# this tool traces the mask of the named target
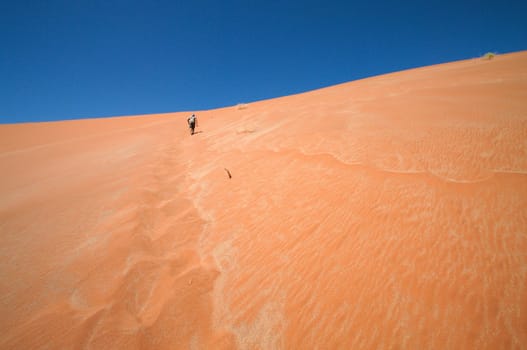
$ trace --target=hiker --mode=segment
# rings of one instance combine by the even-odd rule
[[[192,114],[187,120],[190,130],[192,136],[194,134],[194,130],[197,124],[197,120],[195,114]]]

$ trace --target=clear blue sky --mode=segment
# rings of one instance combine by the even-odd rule
[[[505,53],[527,49],[527,0],[490,0],[394,1],[350,1],[194,0],[181,1],[129,0],[116,1],[108,0],[0,0],[0,122],[4,123],[142,114],[209,109],[293,94],[362,78],[410,68],[476,57],[489,51]]]

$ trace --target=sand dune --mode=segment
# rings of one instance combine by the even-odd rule
[[[57,348],[117,349],[122,348],[181,349],[367,349],[371,348],[432,349],[527,348],[527,52],[497,56],[492,60],[473,59],[380,76],[297,95],[197,113],[199,133],[190,137],[185,125],[187,113],[0,126],[0,324],[2,349]]]

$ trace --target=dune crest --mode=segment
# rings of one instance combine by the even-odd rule
[[[448,349],[469,348],[527,348],[527,52],[495,56],[492,60],[474,59],[379,76],[292,96],[197,113],[198,133],[190,137],[186,128],[186,113],[0,126],[0,248],[1,348],[177,349],[418,348]]]

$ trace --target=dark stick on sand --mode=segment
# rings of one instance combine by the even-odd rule
[[[230,180],[232,177],[232,176],[229,170],[225,168],[224,169],[227,173],[229,177]]]

